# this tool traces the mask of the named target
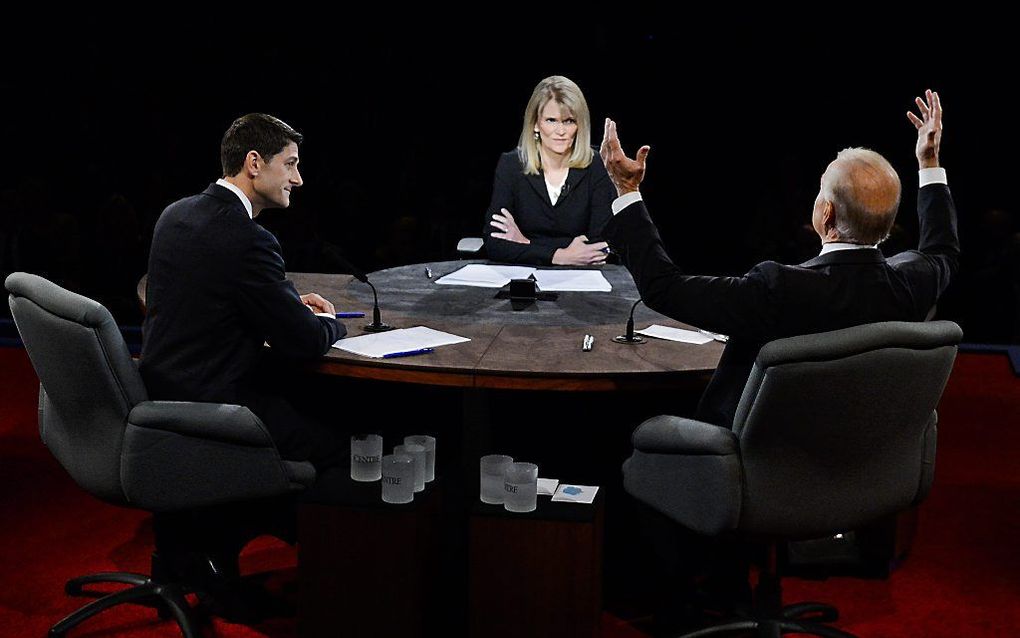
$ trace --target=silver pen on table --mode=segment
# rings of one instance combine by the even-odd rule
[[[707,331],[708,330],[699,329],[698,332],[707,336],[715,340],[723,343],[727,343],[730,338],[726,335],[720,334]]]

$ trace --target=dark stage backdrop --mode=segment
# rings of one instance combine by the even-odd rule
[[[444,22],[432,16],[416,26],[381,26],[379,19],[323,24],[312,15],[266,16],[259,30],[243,25],[111,28],[94,18],[69,34],[25,33],[2,44],[6,68],[1,76],[4,179],[0,189],[0,271],[23,269],[45,274],[107,303],[123,323],[139,321],[132,291],[145,266],[152,225],[167,203],[199,191],[219,176],[218,143],[232,119],[253,110],[274,113],[305,133],[301,166],[305,181],[288,211],[267,211],[259,220],[281,237],[290,270],[338,271],[330,252],[335,248],[368,269],[452,257],[458,237],[479,234],[497,157],[516,143],[525,104],[537,80],[552,74],[568,75],[582,86],[592,110],[594,144],[599,144],[603,117],[616,118],[628,153],[645,143],[653,146],[643,192],[675,258],[693,273],[738,274],[764,258],[796,263],[818,250],[808,224],[820,174],[839,149],[863,144],[885,154],[901,174],[905,188],[898,229],[886,247],[893,251],[916,243],[914,133],[904,114],[927,86],[941,92],[946,110],[943,158],[960,213],[966,265],[940,312],[963,323],[971,341],[1005,342],[1018,340],[1018,219],[1009,188],[1015,175],[1011,53],[997,23],[873,26],[877,23],[795,29],[773,17],[712,22],[621,21],[611,15],[595,26],[580,26],[568,15],[579,7],[539,7],[522,30],[486,18],[471,29],[425,26]]]

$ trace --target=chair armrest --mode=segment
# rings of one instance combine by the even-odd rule
[[[148,401],[137,404],[128,415],[121,462],[121,481],[128,504],[152,511],[174,511],[219,505],[244,500],[281,496],[301,490],[315,481],[315,470],[309,462],[282,460],[263,423],[249,410],[241,406],[206,403],[160,401]]]
[[[632,434],[632,444],[638,451],[652,453],[667,453],[690,455],[736,455],[740,451],[736,435],[729,429],[690,419],[666,415],[661,415],[645,421]]]
[[[163,431],[201,439],[254,447],[274,447],[268,432],[260,420],[246,407],[235,405],[208,403],[167,401],[145,401],[136,405],[128,415],[128,422],[134,426]]]
[[[625,491],[640,501],[691,530],[701,534],[712,535],[735,529],[739,521],[742,497],[742,472],[740,451],[736,435],[728,429],[689,419],[665,415],[647,420],[636,429],[632,437],[634,451],[623,467]]]

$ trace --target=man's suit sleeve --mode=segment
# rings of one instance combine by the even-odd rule
[[[915,295],[924,308],[919,309],[922,313],[935,304],[958,270],[960,250],[955,206],[948,185],[937,183],[922,187],[918,192],[919,250],[900,253],[888,259],[889,264],[909,277],[915,289]]]
[[[276,353],[296,357],[317,357],[327,352],[332,344],[346,334],[346,328],[334,318],[319,317],[300,301],[300,297],[293,285],[286,277],[279,244],[271,234],[258,228],[247,250],[242,253],[239,268],[237,295],[239,306],[245,317],[264,336]]]
[[[958,269],[960,249],[957,227],[957,218],[955,206],[948,185],[942,184],[932,184],[920,189],[918,195],[918,211],[920,235],[919,242],[919,251],[928,257],[937,275],[939,295],[943,292]]]
[[[500,158],[495,173],[491,200],[486,212],[482,234],[487,256],[490,260],[498,262],[539,265],[547,265],[551,264],[553,254],[558,247],[534,241],[528,245],[492,237],[491,232],[500,232],[490,224],[493,214],[500,213],[500,208],[506,208],[514,217],[519,228],[526,235],[527,220],[526,211],[519,210],[517,206],[518,199],[514,192],[515,184],[521,183],[515,178],[521,171],[520,162],[515,153],[505,153]]]
[[[687,276],[671,260],[665,250],[660,236],[642,201],[637,201],[612,218],[605,229],[605,236],[631,273],[644,303],[650,308],[679,321],[704,329],[746,339],[761,339],[772,333],[781,301],[775,298],[778,293],[776,283],[782,274],[778,264],[769,261],[758,265],[742,277]]]
[[[603,164],[600,156],[596,153],[594,157],[590,168],[592,181],[591,198],[589,208],[590,215],[587,236],[589,240],[604,239],[604,231],[607,224],[612,218],[612,202],[616,196],[615,189]]]

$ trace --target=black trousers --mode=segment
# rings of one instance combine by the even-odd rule
[[[750,602],[749,569],[757,549],[744,543],[723,537],[711,537],[697,534],[650,507],[634,500],[645,556],[646,574],[652,581],[652,590],[655,594],[656,611],[666,613],[684,607],[696,607],[725,608]]]
[[[349,463],[349,433],[337,416],[337,406],[343,404],[343,397],[337,397],[328,380],[309,373],[303,373],[295,362],[269,355],[263,359],[242,394],[242,403],[262,420],[284,460],[310,461],[318,472]]]

